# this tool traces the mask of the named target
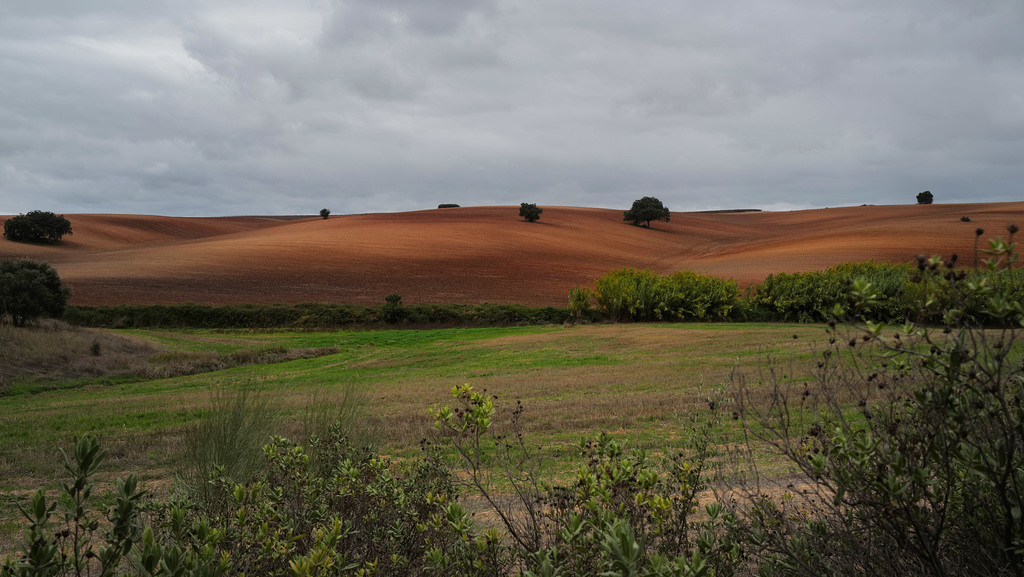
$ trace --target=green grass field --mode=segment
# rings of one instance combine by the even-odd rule
[[[138,330],[90,332],[78,347],[86,347],[96,334],[116,335],[151,344],[150,364],[210,354],[222,355],[273,348],[298,349],[337,347],[335,354],[272,364],[242,366],[213,372],[154,380],[79,378],[69,385],[41,379],[10,382],[0,398],[0,491],[3,518],[7,523],[34,487],[55,485],[62,472],[59,449],[70,445],[73,436],[92,431],[112,453],[104,469],[110,477],[136,471],[156,487],[166,487],[181,457],[183,432],[209,410],[214,394],[247,388],[269,398],[283,416],[277,427],[283,435],[297,435],[311,402],[328,405],[355,397],[361,400],[361,425],[378,432],[380,452],[400,457],[418,454],[420,440],[432,432],[428,409],[448,403],[450,387],[467,382],[498,397],[499,412],[510,410],[518,399],[526,405],[523,426],[552,469],[570,465],[576,441],[606,430],[636,445],[658,451],[675,448],[690,416],[709,411],[708,399],[716,399],[720,410],[729,411],[730,375],[738,368],[752,382],[770,357],[785,380],[806,378],[813,363],[811,351],[822,346],[826,336],[821,326],[734,324],[620,324],[604,325],[348,332],[243,332]],[[727,418],[722,442],[734,434]]]

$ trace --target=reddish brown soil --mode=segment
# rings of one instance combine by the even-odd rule
[[[563,305],[572,286],[589,283],[608,271],[624,267],[649,268],[663,274],[684,268],[739,281],[742,286],[763,280],[770,272],[819,270],[846,261],[876,260],[906,262],[918,254],[957,254],[970,265],[976,228],[985,228],[983,239],[1006,234],[1007,223],[1024,224],[1024,203],[873,206],[762,213],[673,213],[671,223],[656,222],[651,230],[622,222],[622,210],[546,207],[539,223],[526,223],[517,217],[517,207],[474,207],[283,221],[250,217],[220,218],[182,218],[124,215],[66,215],[76,232],[56,246],[31,245],[0,240],[0,258],[24,256],[49,261],[72,288],[74,304],[169,303],[195,302],[211,304],[329,302],[378,305],[388,293],[402,294],[404,303],[519,303],[533,305]]]

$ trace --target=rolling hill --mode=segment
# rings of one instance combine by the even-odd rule
[[[986,229],[982,239],[1006,235],[1007,223],[1024,224],[1024,203],[870,206],[779,212],[711,213],[672,213],[672,220],[649,229],[624,224],[620,210],[545,206],[541,221],[530,224],[518,218],[518,207],[473,207],[293,220],[253,217],[198,218],[89,214],[67,215],[75,233],[54,247],[0,241],[0,258],[26,256],[50,262],[73,290],[73,304],[161,304],[191,302],[210,304],[330,302],[379,305],[389,293],[401,294],[405,303],[519,303],[533,305],[564,305],[570,287],[589,284],[607,271],[624,267],[649,268],[663,274],[685,268],[739,281],[742,286],[763,280],[769,273],[819,270],[840,262],[866,260],[909,261],[917,254],[960,254],[962,263],[971,264],[976,227]]]

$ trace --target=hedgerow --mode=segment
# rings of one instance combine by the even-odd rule
[[[64,315],[64,321],[81,326],[109,328],[175,328],[244,329],[350,327],[373,327],[387,325],[411,326],[426,325],[493,326],[537,324],[562,324],[570,318],[569,309],[560,307],[532,307],[514,304],[425,304],[368,306],[316,303],[291,305],[229,305],[217,306],[193,304],[161,305],[69,306]]]

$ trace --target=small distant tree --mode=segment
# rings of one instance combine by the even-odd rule
[[[404,317],[405,313],[402,306],[402,299],[401,295],[395,294],[390,294],[385,297],[385,303],[382,308],[381,313],[382,320],[389,324],[393,324],[399,321]]]
[[[13,217],[4,221],[4,235],[8,240],[24,242],[45,242],[54,243],[59,241],[63,236],[72,234],[72,228],[70,223],[64,216],[45,211],[30,211],[29,213]]]
[[[624,220],[639,226],[641,222],[645,222],[649,229],[651,221],[659,220],[669,222],[670,220],[670,211],[659,199],[652,197],[644,197],[634,201],[632,207],[624,213]]]
[[[70,293],[69,289],[64,287],[56,271],[47,264],[34,261],[30,259],[8,260],[0,263],[0,316],[10,316],[14,325],[20,327],[40,317],[47,316],[57,318],[64,313]]]
[[[521,203],[519,212],[519,216],[530,222],[534,222],[539,220],[540,216],[543,211],[544,210],[533,203]]]
[[[924,191],[916,195],[916,199],[918,204],[933,204],[933,194],[929,191]]]
[[[331,212],[329,209],[325,208],[322,208],[319,213],[321,217],[325,220],[328,219]]]
[[[461,206],[459,204],[451,203],[442,203],[437,206],[438,209],[449,208],[457,208]]]

